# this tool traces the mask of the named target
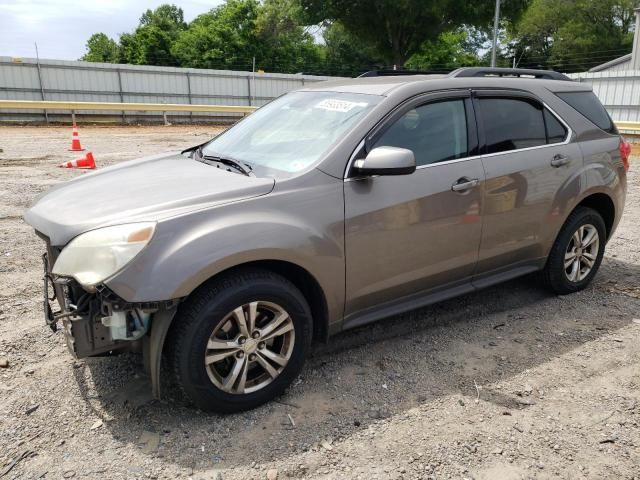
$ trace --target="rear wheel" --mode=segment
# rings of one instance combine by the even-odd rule
[[[584,289],[591,281],[597,272],[603,258],[606,239],[606,227],[601,215],[593,209],[582,207],[578,207],[568,218],[553,246],[543,273],[543,277],[547,285],[555,292],[559,294],[568,294]]]
[[[300,291],[283,277],[264,270],[252,269],[224,275],[201,288],[181,308],[172,333],[173,367],[178,383],[188,398],[201,409],[222,412],[233,412],[253,408],[279,395],[300,372],[310,343],[311,333],[311,316],[308,305]]]

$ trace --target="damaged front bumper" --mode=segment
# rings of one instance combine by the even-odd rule
[[[97,293],[91,293],[84,291],[72,278],[57,277],[51,274],[50,252],[43,254],[43,301],[45,322],[55,333],[61,323],[69,351],[76,359],[101,355],[131,347],[131,345],[114,338],[111,334],[110,328],[103,323],[104,312],[108,312],[109,306],[103,303]]]
[[[67,345],[73,356],[78,359],[94,356],[110,355],[124,351],[141,351],[143,338],[149,333],[152,316],[163,310],[175,310],[176,301],[135,303],[126,302],[104,286],[99,286],[94,293],[86,291],[72,278],[53,275],[51,269],[57,252],[49,247],[47,252],[43,256],[43,302],[45,322],[55,332],[61,323]]]

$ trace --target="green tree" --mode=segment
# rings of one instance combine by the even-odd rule
[[[87,53],[79,60],[90,62],[98,62],[113,63],[117,62],[119,54],[118,46],[116,42],[105,34],[100,32],[92,35],[86,43],[86,47]]]
[[[265,0],[264,4],[254,0],[228,0],[227,2],[196,18],[178,37],[172,48],[172,52],[181,65],[200,68],[251,69],[254,57],[258,68],[271,71],[290,72],[317,70],[322,63],[323,58],[322,49],[300,23],[299,16],[300,10],[298,4],[290,0]]]
[[[184,15],[183,10],[175,5],[163,4],[158,7],[154,10],[148,9],[143,14],[140,19],[140,26],[154,26],[170,32],[175,32],[183,29],[187,26],[184,20]]]
[[[328,74],[344,76],[355,76],[368,70],[373,70],[385,66],[385,61],[376,53],[372,47],[350,33],[338,22],[334,22],[327,25],[323,31],[323,38],[325,46],[325,69]]]
[[[379,55],[389,64],[401,66],[428,41],[434,41],[444,32],[454,30],[463,25],[486,26],[490,23],[494,10],[494,2],[483,0],[468,0],[464,2],[456,0],[299,0],[308,21],[315,23],[326,21],[338,21],[353,35],[374,48]],[[515,18],[527,4],[527,0],[503,0],[503,15],[507,18]]]
[[[183,10],[173,5],[164,4],[153,10],[148,10],[141,16],[139,25],[133,33],[125,33],[120,36],[120,59],[123,63],[151,65],[177,65],[176,60],[172,54],[172,47],[179,35],[186,27],[183,16]]]
[[[246,69],[251,66],[251,59],[255,56],[259,57],[263,47],[257,40],[256,32],[260,5],[257,0],[229,0],[224,4],[196,17],[191,23],[186,30],[182,31],[173,46],[172,52],[182,66],[201,68]]]
[[[407,67],[413,69],[427,70],[447,72],[463,66],[474,66],[481,65],[482,60],[477,53],[487,38],[481,33],[465,28],[461,28],[457,30],[444,32],[435,40],[426,42],[406,62]]]
[[[637,0],[564,0],[560,2],[553,0],[533,0],[530,6],[510,34],[509,52],[519,60],[519,66],[548,67],[563,71],[584,71],[630,52],[633,38],[634,14],[633,9]]]
[[[322,47],[316,43],[314,38],[303,25],[302,18],[302,11],[299,3],[295,0],[265,0],[259,11],[256,27],[256,35],[263,48],[262,57],[258,59],[260,67],[272,71],[322,73],[324,60],[324,53]]]

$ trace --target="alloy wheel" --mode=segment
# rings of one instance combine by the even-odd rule
[[[204,363],[209,377],[213,384],[221,390],[233,394],[248,394],[262,389],[274,380],[285,368],[293,351],[295,340],[295,331],[293,321],[288,313],[280,305],[265,301],[255,301],[237,307],[225,316],[213,331],[208,341],[204,357]]]
[[[590,224],[586,224],[579,227],[573,235],[567,247],[564,258],[564,263],[565,273],[569,281],[576,283],[585,279],[591,272],[596,262],[598,256],[600,243],[598,231],[596,227]]]

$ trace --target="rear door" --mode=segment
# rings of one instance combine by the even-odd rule
[[[418,169],[411,175],[347,178],[344,183],[345,205],[346,279],[347,289],[346,315],[433,288],[463,282],[469,283],[477,260],[481,229],[480,206],[484,175],[481,160],[477,155],[477,136],[469,91],[430,95],[411,101],[398,109],[390,118],[367,138],[361,154],[380,146],[394,146],[413,150]]]
[[[582,163],[582,157],[578,145],[571,142],[571,130],[567,124],[536,97],[527,93],[508,91],[476,91],[474,95],[474,106],[477,114],[482,157],[486,180],[483,196],[483,230],[475,284],[481,286],[482,278],[507,268],[515,274],[538,267],[548,253],[548,248],[567,213],[567,207],[580,191],[578,172]]]

